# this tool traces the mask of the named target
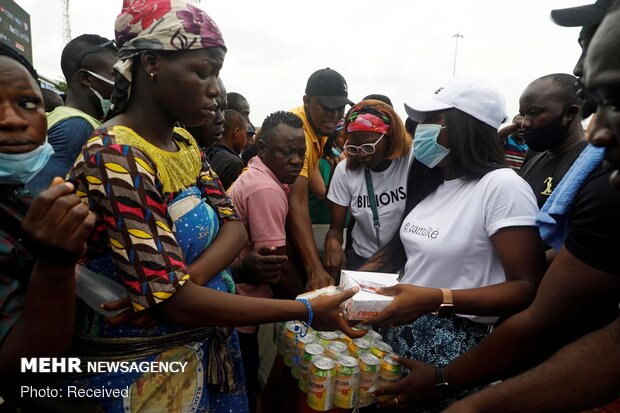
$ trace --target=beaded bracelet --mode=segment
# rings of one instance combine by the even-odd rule
[[[296,301],[302,302],[306,307],[308,311],[308,320],[306,324],[306,328],[304,332],[300,333],[300,337],[305,337],[308,331],[309,326],[310,327],[313,320],[313,312],[312,307],[309,301],[309,300],[302,298],[297,298]]]

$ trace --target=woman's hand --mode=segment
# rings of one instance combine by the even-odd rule
[[[398,284],[394,286],[383,288],[379,291],[381,295],[394,296],[393,300],[384,311],[367,321],[368,324],[382,326],[391,326],[409,324],[423,315],[437,311],[443,299],[442,294],[440,289],[421,287],[408,284]]]
[[[377,407],[390,411],[411,411],[413,406],[418,402],[432,399],[437,397],[435,386],[435,367],[418,361],[394,356],[394,360],[411,371],[410,374],[398,382],[379,388],[374,392],[374,396],[382,396],[391,395],[395,397],[379,403]]]
[[[333,276],[339,273],[346,263],[346,259],[344,251],[341,244],[336,237],[330,236],[327,237],[324,246],[325,250],[325,254],[324,261],[325,269]]]
[[[347,321],[343,317],[340,305],[359,291],[359,288],[356,287],[351,289],[346,290],[334,295],[322,295],[312,299],[310,303],[312,307],[314,316],[312,325],[315,329],[322,330],[340,330],[348,336],[352,338],[359,338],[366,334],[367,330],[353,330]]]

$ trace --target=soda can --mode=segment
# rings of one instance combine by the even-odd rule
[[[369,353],[362,353],[359,358],[360,377],[359,392],[359,407],[364,407],[376,402],[375,398],[369,395],[368,392],[376,389],[379,381],[380,367],[380,360],[375,356]]]
[[[402,377],[402,366],[397,363],[393,358],[393,355],[389,354],[386,354],[381,361],[380,366],[379,382],[379,386],[385,386],[400,381]],[[379,398],[380,401],[384,401],[393,398],[393,395],[387,395]]]
[[[348,345],[354,339],[352,339],[345,334],[343,338],[342,336],[342,341],[346,343]],[[358,331],[362,331],[363,329],[364,328],[357,326],[355,326],[351,328],[356,332]]]
[[[334,406],[346,409],[351,409],[357,406],[359,395],[359,391],[360,371],[358,362],[354,357],[348,356],[340,356],[336,362],[335,390],[334,401]]]
[[[297,338],[296,348],[296,352],[295,356],[298,356],[293,358],[293,362],[291,368],[291,373],[294,378],[299,379],[300,377],[301,361],[303,357],[304,349],[306,345],[311,343],[316,340],[316,336],[310,334],[306,334],[305,336]]]
[[[377,341],[379,340],[383,341],[383,337],[377,332],[373,330],[368,330],[367,334],[363,337],[363,338],[367,340],[372,344]]]
[[[326,349],[330,341],[331,342],[338,340],[339,336],[337,332],[333,331],[321,331],[317,333],[318,340]]]
[[[335,332],[337,336],[336,340],[344,342],[345,340],[346,335],[341,331],[339,330],[334,330],[334,334]]]
[[[340,341],[331,341],[327,346],[325,354],[334,360],[337,360],[339,356],[348,355],[348,349],[346,344]]]
[[[297,351],[297,347],[296,340],[298,336],[302,329],[302,325],[298,323],[296,324],[294,323],[287,326],[287,329],[285,333],[284,344],[284,353],[283,358],[284,364],[288,367],[292,367],[293,363],[293,358]]]
[[[274,329],[274,333],[273,340],[277,347],[279,356],[284,356],[285,346],[284,342],[285,338],[285,334],[289,325],[290,325],[294,322],[288,321],[290,322],[283,322],[277,323]]]
[[[385,355],[393,352],[393,348],[388,344],[383,341],[379,340],[375,341],[371,348],[371,353],[380,359],[382,359]]]
[[[349,351],[352,355],[359,358],[361,354],[370,352],[371,345],[369,341],[363,338],[359,338],[351,341],[348,346]]]
[[[327,411],[333,408],[336,365],[334,361],[324,356],[314,356],[310,367],[308,383],[307,399],[307,403],[309,407],[317,411]]]
[[[317,342],[311,342],[304,346],[304,350],[300,365],[299,372],[299,378],[298,385],[299,389],[303,392],[307,392],[308,386],[308,376],[310,365],[312,361],[313,357],[323,355],[325,350],[323,346]]]

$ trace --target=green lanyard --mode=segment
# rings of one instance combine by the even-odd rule
[[[373,222],[375,230],[376,240],[378,249],[382,248],[381,247],[380,240],[380,233],[379,235],[380,225],[379,218],[377,209],[377,205],[369,169],[365,167],[365,177],[367,190],[370,204],[373,216]]]

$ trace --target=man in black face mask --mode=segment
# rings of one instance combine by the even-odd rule
[[[581,101],[577,94],[579,88],[574,76],[567,74],[551,74],[531,82],[520,97],[520,112],[524,117],[521,125],[524,130],[524,138],[529,148],[529,152],[520,172],[521,176],[530,184],[537,198],[538,206],[542,207],[560,181],[587,144],[584,131],[582,126],[580,113]]]

